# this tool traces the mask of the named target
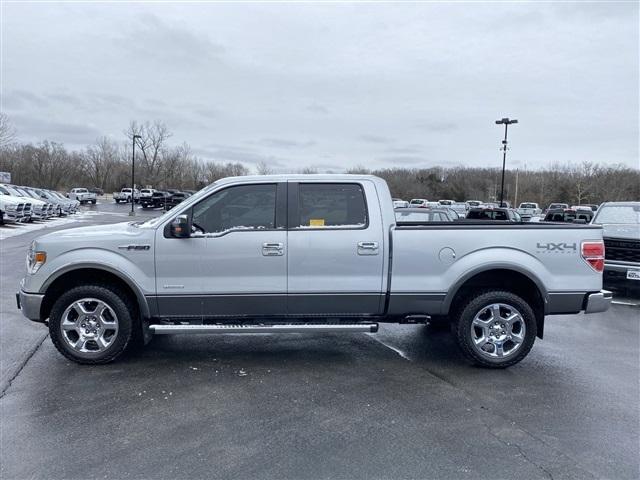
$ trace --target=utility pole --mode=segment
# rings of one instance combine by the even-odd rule
[[[500,119],[495,121],[496,124],[504,124],[504,140],[502,141],[503,159],[502,172],[501,187],[500,202],[500,206],[502,206],[504,197],[504,181],[506,164],[507,142],[507,137],[508,125],[518,123],[518,119],[509,119],[508,117]]]
[[[128,216],[135,216],[134,208],[135,200],[134,196],[135,188],[135,153],[136,139],[140,139],[143,137],[134,134],[132,138],[132,158],[131,181],[131,210]]]
[[[519,169],[516,169],[515,186],[515,196],[514,201],[513,208],[517,208],[518,202],[517,204],[518,188],[518,181]]]

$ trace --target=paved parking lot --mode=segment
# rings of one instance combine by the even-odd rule
[[[105,367],[76,366],[57,353],[41,325],[30,323],[16,311],[14,293],[24,269],[24,255],[29,242],[38,235],[57,228],[128,220],[127,206],[107,203],[83,209],[83,214],[51,224],[2,228],[1,244],[0,403],[1,477],[7,479],[40,478],[465,478],[639,478],[639,301],[626,292],[605,314],[549,317],[545,330],[545,340],[537,342],[529,356],[519,364],[502,372],[469,367],[461,358],[448,334],[420,326],[383,326],[378,334],[200,336],[155,338],[144,350]],[[139,215],[157,215],[137,209]]]

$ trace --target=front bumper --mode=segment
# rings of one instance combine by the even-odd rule
[[[602,290],[596,293],[592,293],[588,295],[585,304],[585,314],[603,312],[609,309],[613,297],[612,292],[606,290]]]
[[[16,295],[17,306],[22,312],[25,317],[33,321],[41,322],[40,314],[41,306],[44,296],[44,294],[37,294],[25,292],[21,289]]]

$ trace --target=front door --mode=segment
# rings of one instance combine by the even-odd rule
[[[189,264],[181,268],[191,271],[191,276],[182,282],[189,291],[182,294],[175,292],[164,294],[168,297],[164,302],[160,290],[166,281],[158,279],[158,304],[161,314],[176,315],[176,300],[183,296],[182,303],[186,305],[195,300],[202,316],[216,318],[224,317],[286,315],[287,253],[287,240],[284,215],[286,204],[286,184],[258,183],[223,187],[195,204],[190,210],[194,233],[187,239],[175,239],[175,248],[179,248],[181,241],[190,242],[185,245]],[[175,273],[163,267],[164,277],[178,283]],[[163,261],[157,257],[158,265]]]
[[[360,183],[350,182],[289,182],[288,277],[288,310],[290,315],[320,314],[335,315],[364,315],[379,314],[383,308],[383,268],[385,240],[383,235],[381,215],[374,184],[365,181]],[[373,198],[376,202],[368,207],[365,198]]]

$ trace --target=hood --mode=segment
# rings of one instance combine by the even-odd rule
[[[52,242],[56,243],[63,242],[72,242],[79,245],[87,245],[94,246],[96,242],[116,240],[130,240],[135,238],[140,235],[142,229],[133,226],[133,221],[113,224],[99,225],[72,228],[50,233],[42,236],[36,240],[40,243]]]
[[[640,240],[640,225],[636,224],[607,224],[603,226],[603,237],[607,238],[616,238],[631,239]]]
[[[6,195],[2,194],[1,196],[0,194],[0,200],[2,203],[9,204],[13,204],[30,203],[32,202],[27,202],[19,197],[15,197],[10,195]]]
[[[22,196],[20,197],[16,197],[18,198],[22,201],[26,203],[30,203],[33,205],[46,205],[48,202],[41,200],[33,198],[33,197]]]

